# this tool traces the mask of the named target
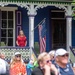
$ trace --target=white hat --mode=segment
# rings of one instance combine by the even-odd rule
[[[55,55],[55,51],[53,50],[48,53],[51,55]]]
[[[20,55],[22,54],[20,52],[16,52],[15,55],[21,54]]]
[[[61,48],[59,49],[57,49],[55,53],[55,57],[60,55],[61,56],[67,53],[68,53],[65,49]]]

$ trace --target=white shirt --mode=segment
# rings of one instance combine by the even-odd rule
[[[5,74],[6,72],[6,65],[5,60],[4,60],[0,58],[0,74]]]

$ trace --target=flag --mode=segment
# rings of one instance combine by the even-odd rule
[[[45,22],[45,18],[39,26],[38,24],[39,34],[39,39],[40,49],[40,53],[47,51],[46,50],[46,33]]]

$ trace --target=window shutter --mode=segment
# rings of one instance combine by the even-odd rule
[[[16,36],[18,36],[19,32],[22,28],[22,15],[21,11],[16,11]]]

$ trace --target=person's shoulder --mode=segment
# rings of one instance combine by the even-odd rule
[[[3,60],[0,58],[0,62],[1,64]]]
[[[4,60],[0,58],[0,62],[3,61],[4,61]]]
[[[27,68],[33,68],[33,64],[28,63],[27,66]]]
[[[19,37],[20,37],[20,35],[16,36]]]
[[[41,73],[43,71],[39,68],[41,67],[37,67],[33,69],[33,72],[36,73]]]
[[[5,64],[5,60],[0,58],[0,62],[1,64]]]
[[[28,38],[25,36],[24,34],[24,38]]]
[[[17,38],[18,40],[20,37],[20,35],[18,35]]]
[[[41,69],[39,67],[35,67],[33,71],[39,71]]]
[[[31,75],[43,75],[43,74],[42,70],[38,67],[37,67],[32,71]]]
[[[72,67],[72,64],[71,63],[67,63],[67,67]]]

